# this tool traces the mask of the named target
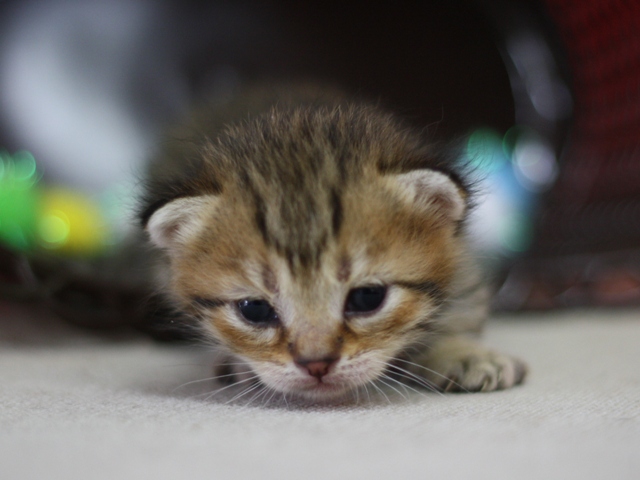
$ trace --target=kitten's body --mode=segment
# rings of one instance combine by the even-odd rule
[[[509,387],[523,380],[525,368],[519,361],[487,351],[460,336],[479,330],[486,311],[486,284],[471,266],[464,237],[464,221],[469,203],[469,191],[447,158],[392,116],[372,106],[348,103],[340,94],[311,89],[258,89],[250,90],[229,103],[196,115],[196,121],[171,140],[152,168],[150,184],[142,219],[153,243],[165,251],[164,275],[166,292],[178,308],[198,318],[205,331],[261,377],[261,381],[275,390],[315,398],[336,396],[375,380],[389,367],[402,375],[416,375],[443,389],[486,390]],[[407,373],[391,363],[413,351]]]

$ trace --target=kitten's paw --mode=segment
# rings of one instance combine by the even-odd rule
[[[442,374],[438,380],[432,379],[443,391],[485,392],[509,388],[522,382],[526,374],[526,365],[518,359],[489,351],[483,352],[476,352],[457,358],[443,359],[432,369]]]
[[[455,338],[443,340],[432,349],[420,362],[425,368],[414,371],[424,377],[432,384],[442,391],[475,392],[485,392],[505,389],[521,383],[526,376],[527,368],[525,363],[516,358],[491,351],[466,340]]]

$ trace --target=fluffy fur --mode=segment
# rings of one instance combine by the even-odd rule
[[[164,253],[165,293],[179,309],[197,318],[204,331],[227,349],[229,355],[257,374],[262,383],[277,391],[318,399],[338,396],[368,384],[387,372],[442,389],[489,390],[509,387],[523,380],[525,368],[520,361],[491,352],[460,336],[479,329],[486,312],[486,283],[470,265],[464,234],[464,220],[470,205],[469,188],[438,149],[393,116],[367,104],[349,102],[341,94],[309,88],[253,89],[224,104],[197,113],[192,123],[178,129],[153,164],[141,219],[153,244]],[[382,305],[370,311],[350,313],[345,306],[351,291],[365,287],[386,288]],[[276,319],[258,324],[245,319],[239,306],[243,300],[259,300],[271,306]]]

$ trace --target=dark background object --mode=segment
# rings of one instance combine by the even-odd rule
[[[192,64],[189,69],[196,79],[214,65],[228,62],[245,77],[254,78],[269,76],[290,78],[305,77],[333,82],[367,98],[377,99],[402,113],[421,126],[438,124],[438,133],[443,135],[462,134],[479,125],[488,125],[503,131],[513,124],[513,106],[508,79],[500,54],[495,45],[491,25],[475,3],[463,0],[440,2],[402,2],[330,1],[319,3],[283,0],[272,2],[252,2],[247,4],[248,11],[255,11],[259,17],[267,18],[273,28],[269,42],[245,44],[247,49],[234,58],[220,59],[220,45],[208,45],[191,57]]]
[[[132,45],[131,50],[140,54],[129,81],[128,101],[134,106],[141,121],[153,120],[161,124],[170,123],[180,112],[161,87],[162,71],[150,76],[155,61],[148,58],[161,49],[172,63],[163,73],[168,77],[176,72],[186,80],[189,103],[201,98],[202,93],[214,90],[230,76],[244,81],[265,78],[307,78],[332,82],[354,93],[396,109],[420,126],[431,125],[438,135],[449,136],[466,133],[472,128],[482,125],[504,131],[514,123],[513,103],[507,73],[496,45],[491,24],[475,2],[464,0],[383,3],[360,1],[295,2],[291,0],[218,2],[168,0],[145,3],[160,20],[148,28],[154,32],[148,36],[155,45],[143,47]],[[29,147],[17,143],[7,124],[0,134],[1,144],[10,151]],[[84,45],[74,45],[78,58],[104,54],[97,48],[91,51],[91,40]],[[31,5],[55,5],[58,0],[38,0]],[[21,2],[5,2],[4,9],[16,6]]]
[[[568,0],[546,0],[543,5],[552,21],[566,58],[574,100],[574,112],[572,126],[562,146],[562,167],[556,184],[546,197],[536,228],[535,242],[528,255],[513,265],[500,299],[502,307],[513,309],[561,307],[583,305],[640,305],[640,1]]]

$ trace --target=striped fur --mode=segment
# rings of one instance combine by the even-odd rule
[[[182,309],[199,317],[206,332],[260,375],[267,387],[318,399],[338,395],[376,380],[393,358],[403,355],[411,345],[438,342],[456,331],[477,329],[483,316],[467,311],[458,318],[449,316],[446,311],[462,311],[452,299],[467,289],[470,277],[463,225],[470,201],[469,189],[446,155],[392,115],[368,104],[346,102],[343,96],[308,88],[255,89],[216,109],[196,114],[194,123],[178,130],[177,137],[166,145],[151,168],[141,219],[153,242],[166,252],[167,295]],[[349,291],[368,285],[386,286],[387,294],[379,310],[347,318],[344,311]],[[238,301],[255,298],[268,302],[277,311],[278,321],[267,326],[251,324],[238,311]],[[328,372],[318,378],[306,364],[326,364]],[[514,375],[507,386],[521,380]]]

